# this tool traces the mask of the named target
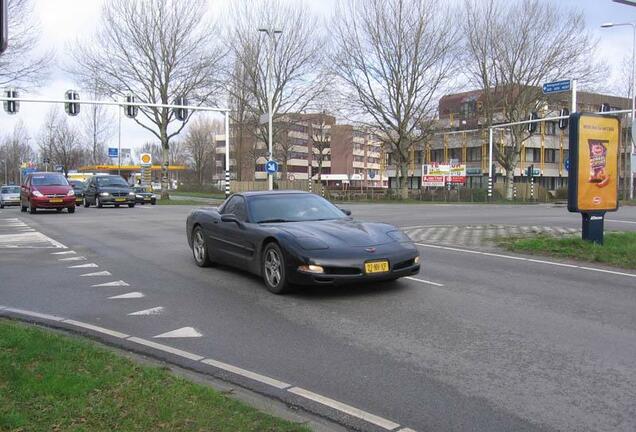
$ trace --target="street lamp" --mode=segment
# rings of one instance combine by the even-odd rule
[[[629,196],[632,201],[634,198],[634,187],[633,183],[634,175],[634,167],[636,160],[634,146],[634,137],[636,117],[636,71],[636,23],[603,23],[600,28],[609,28],[621,26],[631,26],[633,32],[632,55],[631,99],[632,105],[632,111],[631,115],[632,123],[632,131],[630,159]]]
[[[282,30],[271,26],[267,28],[259,28],[258,31],[266,33],[269,39],[268,44],[267,76],[267,87],[268,109],[268,161],[272,159],[273,154],[272,135],[273,135],[272,128],[273,105],[272,78],[272,64],[274,52],[275,40],[276,35],[282,33]],[[273,175],[268,173],[268,189],[273,191]]]

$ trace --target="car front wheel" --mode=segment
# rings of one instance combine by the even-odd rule
[[[99,208],[103,208],[103,203],[102,203],[100,198],[97,195],[96,200],[96,206]]]
[[[90,204],[87,198],[85,197],[84,196],[83,203],[84,207],[87,208],[91,205]]]
[[[278,244],[272,242],[267,245],[263,253],[262,262],[262,272],[264,281],[267,288],[270,292],[277,294],[282,294],[289,291],[289,284],[287,280],[285,261],[283,253]]]
[[[200,267],[207,267],[211,265],[211,261],[209,255],[205,238],[202,228],[197,226],[193,231],[192,238],[192,250],[194,259],[196,264]]]

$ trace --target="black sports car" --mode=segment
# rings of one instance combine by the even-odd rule
[[[157,197],[154,193],[150,192],[149,187],[139,186],[132,187],[135,194],[136,199],[136,203],[144,205],[146,202],[155,206]]]
[[[216,262],[247,270],[263,277],[267,288],[277,294],[287,292],[292,285],[323,284],[338,284],[348,282],[393,280],[418,273],[420,267],[418,250],[409,238],[397,228],[389,224],[358,222],[349,217],[350,213],[313,194],[293,191],[274,191],[270,192],[251,192],[231,195],[219,208],[201,208],[191,212],[186,221],[187,238],[197,265],[206,266]]]

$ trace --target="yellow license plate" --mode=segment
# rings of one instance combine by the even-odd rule
[[[62,203],[63,201],[64,200],[60,198],[56,198],[54,199],[50,199],[49,202],[52,203]]]
[[[122,202],[126,200],[125,198],[116,198],[115,201],[118,202]]]
[[[389,262],[385,260],[383,261],[379,261],[369,262],[365,263],[365,273],[377,273],[388,272],[389,270]]]

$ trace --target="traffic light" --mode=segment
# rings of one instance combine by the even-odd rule
[[[19,110],[19,101],[5,101],[3,102],[5,112],[12,114],[16,114]],[[8,89],[4,91],[4,96],[8,98],[18,98],[18,92],[14,89]]]
[[[599,112],[607,112],[611,111],[611,108],[609,104],[607,103],[602,103],[599,108]]]
[[[531,165],[527,167],[526,171],[526,175],[530,178],[534,176],[534,165]]]
[[[537,122],[527,123],[527,130],[529,134],[532,134],[536,132],[537,128]],[[529,116],[528,120],[535,120],[539,119],[539,116],[537,112],[532,112]]]
[[[176,118],[177,119],[181,121],[185,121],[188,115],[188,110],[184,108],[173,108],[173,111]],[[180,105],[184,106],[188,104],[188,100],[183,97],[179,97],[174,101],[174,105]]]
[[[569,118],[563,118],[559,120],[559,124],[558,125],[560,130],[566,129],[568,128],[569,120]],[[569,116],[569,110],[566,108],[562,108],[560,111],[559,115],[560,117]]]
[[[80,104],[76,102],[67,102],[63,105],[65,106],[65,111],[68,115],[73,116],[77,116],[80,112]],[[71,101],[79,101],[80,97],[78,92],[74,90],[68,90],[65,94],[65,99]]]
[[[138,111],[138,107],[133,105],[126,105],[125,108],[125,115],[130,118],[135,118],[137,115]],[[126,96],[126,102],[129,103],[135,103],[135,96],[130,94]]]

